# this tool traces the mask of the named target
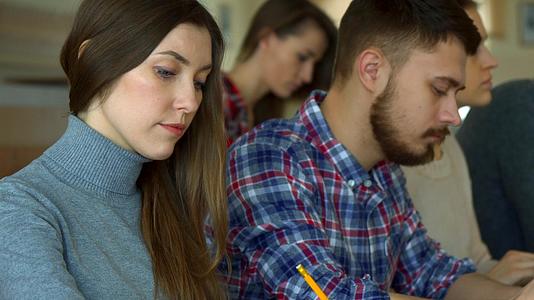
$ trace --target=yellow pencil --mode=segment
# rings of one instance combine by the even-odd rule
[[[318,296],[320,300],[328,300],[328,298],[315,281],[309,274],[302,264],[300,264],[296,266],[297,270],[311,288],[317,295]]]

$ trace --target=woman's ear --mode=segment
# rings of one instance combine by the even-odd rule
[[[79,60],[81,56],[85,50],[90,41],[91,40],[86,40],[82,42],[79,48],[78,53],[78,58]]]
[[[374,94],[379,94],[386,85],[389,78],[390,70],[390,66],[384,54],[379,49],[373,48],[369,48],[362,52],[355,61],[353,68],[354,73],[358,74],[360,81],[365,88]]]
[[[278,39],[278,37],[274,31],[269,28],[266,27],[261,30],[258,35],[259,37],[258,42],[258,48],[263,49],[267,48],[272,45],[274,41]]]

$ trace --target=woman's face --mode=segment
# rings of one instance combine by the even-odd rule
[[[466,12],[473,21],[482,39],[476,54],[468,57],[466,65],[466,78],[465,89],[459,92],[458,97],[458,102],[460,106],[468,105],[469,106],[485,106],[491,101],[492,77],[492,72],[498,65],[497,61],[484,43],[488,37],[485,27],[479,14],[477,11],[476,7],[466,9]]]
[[[303,85],[311,82],[313,78],[315,64],[322,58],[328,46],[328,40],[324,31],[313,21],[306,21],[297,32],[296,34],[279,37],[273,33],[260,42],[263,49],[262,70],[262,79],[272,93],[281,98],[286,98]]]
[[[168,158],[173,152],[176,143],[183,135],[192,121],[202,101],[204,85],[211,70],[211,41],[210,34],[205,28],[190,24],[180,24],[168,33],[148,57],[138,66],[120,77],[114,84],[108,97],[102,101],[95,98],[89,110],[79,115],[87,124],[120,146],[152,160],[162,160]]]

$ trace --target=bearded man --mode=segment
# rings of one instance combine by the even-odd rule
[[[231,262],[228,284],[230,297],[236,299],[317,299],[317,295],[294,268],[301,263],[330,299],[411,299],[417,297],[440,299],[510,299],[521,293],[520,288],[503,285],[475,272],[471,260],[461,260],[448,255],[428,236],[406,191],[404,178],[398,164],[415,165],[431,161],[448,133],[447,126],[460,124],[455,95],[464,87],[466,57],[476,53],[481,38],[466,12],[452,0],[353,0],[341,21],[333,85],[328,92],[314,91],[292,119],[269,121],[260,125],[236,141],[230,149],[227,164],[227,189],[229,200],[229,217],[228,252]]]

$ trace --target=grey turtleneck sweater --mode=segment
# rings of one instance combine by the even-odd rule
[[[141,198],[136,182],[146,158],[130,152],[114,144],[74,116],[70,116],[68,128],[60,140],[47,150],[44,154],[18,173],[0,180],[0,299],[152,299],[154,290],[151,261],[140,232],[140,220]]]

